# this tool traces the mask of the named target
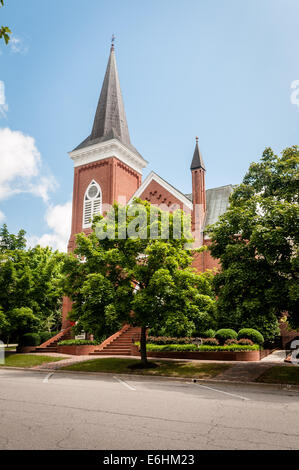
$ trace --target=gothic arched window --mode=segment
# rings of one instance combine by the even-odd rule
[[[83,213],[83,228],[91,227],[92,223],[93,216],[101,213],[102,203],[102,194],[101,189],[98,183],[93,180],[88,187],[86,191],[84,196]]]

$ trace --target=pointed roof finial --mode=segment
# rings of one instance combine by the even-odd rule
[[[203,168],[201,169],[205,170],[205,166],[203,160],[198,144],[198,138],[196,135],[196,144],[194,152],[193,158],[190,169],[193,170]]]
[[[116,35],[112,34],[111,43],[111,50],[114,50],[115,40],[115,36]]]

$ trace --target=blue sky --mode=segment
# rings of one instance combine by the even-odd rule
[[[73,165],[67,153],[89,135],[107,63],[112,32],[116,35],[116,57],[132,143],[149,163],[144,176],[152,169],[183,192],[191,192],[190,164],[197,134],[207,170],[206,181],[208,188],[241,181],[250,163],[259,159],[265,146],[271,146],[277,153],[287,146],[299,144],[299,106],[291,102],[291,84],[299,78],[298,46],[299,42],[299,0],[85,0],[6,0],[6,6],[0,9],[0,24],[9,25],[14,33],[10,47],[0,43],[0,82],[2,86],[2,102],[0,86],[0,199],[0,221],[7,223],[12,232],[24,227],[33,241],[46,241],[61,248],[66,239],[73,180]]]

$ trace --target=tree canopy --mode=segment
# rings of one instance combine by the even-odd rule
[[[25,250],[26,242],[25,233],[22,229],[17,235],[10,234],[6,226],[0,228],[0,329],[3,335],[7,336],[12,334],[18,337],[24,332],[40,330],[47,330],[52,326],[60,327],[61,315],[60,309],[62,293],[61,286],[61,268],[64,256],[47,248],[37,247]]]
[[[97,217],[94,222],[94,230],[90,235],[81,234],[77,235],[75,254],[69,254],[64,267],[65,277],[64,291],[73,300],[73,307],[70,318],[77,322],[77,328],[94,334],[99,338],[106,333],[114,333],[124,322],[141,328],[141,349],[142,361],[146,363],[146,328],[165,328],[178,334],[191,334],[194,330],[205,329],[213,323],[214,303],[209,275],[200,275],[190,268],[192,260],[191,252],[186,245],[191,241],[190,232],[183,233],[183,227],[187,222],[186,216],[179,210],[172,214],[157,210],[157,218],[152,219],[150,214],[153,207],[147,202],[136,200],[132,206],[124,207],[115,204],[112,211],[104,217]],[[178,225],[182,228],[180,238],[174,238]],[[132,227],[132,223],[136,230],[134,235],[126,236]],[[160,238],[168,230],[169,238]],[[164,222],[169,220],[168,229]],[[157,239],[153,233],[160,235]],[[113,232],[114,236],[108,236]]]
[[[212,255],[221,261],[222,271],[215,276],[215,286],[218,297],[217,304],[219,326],[238,328],[243,327],[252,327],[258,329],[268,339],[272,339],[278,333],[277,322],[286,311],[292,326],[299,327],[298,288],[298,221],[299,209],[298,205],[299,183],[298,172],[299,148],[295,146],[284,150],[281,156],[276,156],[270,147],[266,149],[259,163],[252,163],[241,185],[237,187],[231,197],[229,209],[210,230]]]

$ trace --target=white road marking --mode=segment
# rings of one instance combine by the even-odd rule
[[[133,391],[137,390],[136,389],[128,384],[126,382],[115,376],[113,377],[120,383],[129,389]]]
[[[228,395],[239,398],[243,400],[251,401],[250,400],[250,399],[239,395],[227,392],[221,390],[206,386],[196,383],[198,384],[195,384],[203,388],[204,388],[220,393]]]
[[[54,375],[54,373],[50,373],[44,378],[43,383],[48,383],[50,378]]]

